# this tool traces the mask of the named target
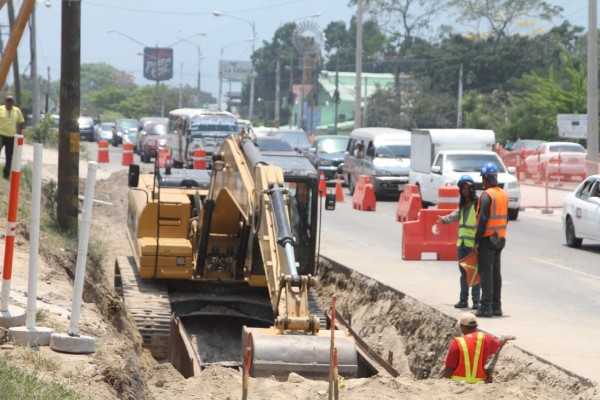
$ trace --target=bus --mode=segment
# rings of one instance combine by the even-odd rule
[[[169,132],[167,136],[167,147],[174,167],[181,168],[192,168],[194,151],[199,148],[205,149],[207,160],[207,168],[211,168],[212,162],[212,154],[219,149],[225,138],[231,134],[239,134],[236,116],[230,112],[222,111],[215,111],[204,109],[184,108],[170,111],[169,116]]]

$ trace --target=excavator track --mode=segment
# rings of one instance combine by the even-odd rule
[[[171,307],[166,286],[156,280],[144,280],[139,277],[139,273],[133,257],[121,256],[116,258],[115,269],[115,288],[122,297],[126,307],[132,316],[143,339],[144,346],[150,350],[156,360],[167,359],[169,354],[169,343]]]
[[[309,313],[312,315],[316,315],[319,320],[320,324],[320,329],[326,329],[328,321],[327,317],[321,308],[317,300],[318,296],[313,287],[308,290],[308,301]]]

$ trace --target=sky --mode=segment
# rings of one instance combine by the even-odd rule
[[[224,60],[248,60],[252,51],[252,42],[246,40],[252,37],[252,21],[256,30],[256,49],[264,41],[271,41],[276,28],[288,22],[312,20],[324,29],[331,20],[349,23],[357,7],[350,7],[347,0],[170,0],[82,0],[81,43],[81,63],[104,62],[133,75],[138,85],[153,85],[152,81],[143,78],[142,47],[167,46],[179,41],[174,47],[174,77],[164,84],[179,88],[180,81],[195,88],[197,79],[199,49],[202,56],[200,63],[201,79],[201,89],[212,93],[216,99],[218,92],[218,68],[222,48]],[[37,0],[36,19],[38,62],[38,74],[46,77],[48,65],[52,81],[60,77],[61,9],[61,0]],[[567,18],[572,24],[587,27],[587,0],[547,0],[552,4],[564,7],[563,18],[553,22],[557,24]],[[29,68],[29,33],[27,28],[19,46],[20,68],[22,72]],[[1,30],[5,44],[8,37],[6,6],[0,13]],[[227,14],[216,18],[212,11],[220,11]],[[317,12],[321,15],[316,18],[307,17]],[[17,12],[21,1],[15,0]],[[9,73],[8,83],[13,82]]]

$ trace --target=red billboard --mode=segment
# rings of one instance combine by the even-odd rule
[[[172,79],[173,75],[173,49],[171,48],[145,47],[144,50],[143,69],[145,78],[154,81],[163,81]]]

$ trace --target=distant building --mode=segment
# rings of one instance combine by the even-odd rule
[[[318,94],[316,103],[313,107],[313,85],[304,85],[304,93],[302,97],[302,85],[294,85],[293,90],[295,97],[295,101],[293,105],[290,126],[301,126],[305,131],[315,133],[330,133],[334,132],[335,114],[335,104],[334,100],[336,71],[321,71],[318,80]],[[354,120],[355,104],[357,97],[355,91],[355,82],[356,76],[355,72],[338,72],[338,87],[340,99],[338,106],[338,132],[350,132],[354,127]],[[361,109],[365,110],[365,100],[372,96],[377,88],[394,87],[394,75],[387,73],[362,73],[361,98]],[[401,85],[414,85],[417,81],[409,75],[400,74]],[[304,101],[302,108],[300,103],[303,97]]]

